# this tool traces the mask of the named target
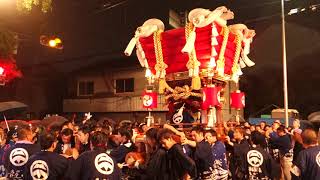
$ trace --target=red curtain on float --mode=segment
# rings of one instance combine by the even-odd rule
[[[185,32],[185,28],[179,28],[167,31],[166,31],[161,34],[161,40],[164,62],[169,66],[166,70],[167,74],[178,72],[183,72],[188,70],[186,66],[189,59],[188,53],[182,53],[181,51],[186,43]],[[200,69],[207,69],[211,56],[212,47],[211,43],[212,33],[212,24],[202,28],[196,28],[196,34],[195,47],[197,58],[201,63]],[[143,38],[139,38],[139,42],[140,42],[152,72],[155,73],[154,67],[156,63],[154,43],[153,35]],[[224,59],[225,67],[224,72],[229,75],[232,73],[231,69],[233,65],[236,46],[235,41],[235,34],[229,33],[227,46],[224,54],[225,60]],[[215,23],[215,25],[219,34],[216,38],[218,42],[214,47],[217,53],[215,59],[217,62],[223,39],[222,27]]]

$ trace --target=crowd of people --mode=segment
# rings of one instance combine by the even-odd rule
[[[66,122],[62,126],[42,127],[23,126],[9,129],[0,129],[0,141],[1,145],[0,154],[0,176],[4,179],[47,180],[102,180],[107,179],[111,180],[124,179],[149,180],[209,179],[216,180],[245,180],[298,179],[315,180],[320,178],[320,147],[318,143],[318,133],[313,129],[300,129],[300,121],[295,119],[292,127],[287,128],[278,121],[274,121],[270,127],[265,121],[253,126],[247,122],[239,124],[229,124],[225,123],[223,127],[206,128],[198,125],[191,128],[181,129],[165,124],[160,127],[149,127],[145,124],[129,123],[113,125],[106,121],[99,121],[91,120],[78,123]]]

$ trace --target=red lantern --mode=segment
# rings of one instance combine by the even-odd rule
[[[146,108],[157,108],[157,93],[154,92],[144,91],[142,99],[143,103],[143,107]]]
[[[208,108],[216,106],[220,104],[220,92],[221,88],[214,86],[208,86],[204,88],[203,89],[203,98],[202,109],[208,109]]]
[[[238,90],[235,92],[231,93],[230,101],[231,107],[237,109],[241,109],[245,107],[245,93],[242,92]]]

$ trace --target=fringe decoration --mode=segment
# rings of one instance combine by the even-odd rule
[[[194,45],[196,37],[195,29],[193,29],[190,33],[188,39],[186,39],[186,43],[182,50],[181,51],[181,52],[185,53],[189,53],[187,54],[191,53],[194,48]]]

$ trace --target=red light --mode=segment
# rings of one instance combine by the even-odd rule
[[[4,73],[4,68],[2,67],[0,67],[0,75],[3,75]]]

